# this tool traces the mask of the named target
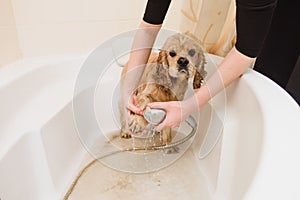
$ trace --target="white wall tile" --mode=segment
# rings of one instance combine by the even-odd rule
[[[88,52],[95,48],[107,39],[108,39],[117,34],[126,31],[134,29],[137,25],[137,21],[133,20],[127,21],[120,21],[116,22],[112,21],[102,22],[86,22],[50,24],[30,27],[24,27],[19,29],[20,43],[21,49],[25,57],[29,57],[47,55],[55,54],[84,53]]]
[[[86,1],[85,2],[85,18],[88,20],[125,20],[140,19],[143,13],[146,0],[108,0],[110,1],[104,0],[88,0]]]
[[[84,7],[85,1],[83,0],[45,0],[42,8],[43,12],[42,23],[52,23],[71,22],[78,22],[84,20]]]
[[[17,27],[20,26],[27,26],[36,25],[42,23],[43,15],[43,5],[44,1],[42,0],[11,0],[13,8],[15,20]]]
[[[15,21],[14,19],[13,8],[10,0],[0,0],[0,67],[15,61],[16,60],[21,58],[21,52],[19,47],[19,43],[17,31]]]
[[[9,0],[0,0],[0,27],[15,26],[15,22],[12,8],[11,1]]]
[[[14,8],[16,22],[18,26],[28,26],[49,23],[75,22],[84,21],[102,21],[125,20],[140,19],[143,13],[146,0],[76,0],[11,0]]]
[[[147,0],[56,0],[1,0],[4,1],[11,1],[13,8],[14,14],[21,51],[25,57],[48,55],[55,54],[88,52],[105,40],[119,33],[137,28],[143,14]],[[177,0],[172,2],[164,24],[164,28],[178,30],[180,13],[180,5],[183,1]]]
[[[23,53],[24,57],[28,57],[48,55],[55,54],[61,54],[75,51],[81,49],[82,41],[80,36],[82,27],[78,24],[74,23],[61,23],[59,24],[51,24],[28,27],[23,27],[19,28],[20,47]]]
[[[20,59],[22,55],[20,50],[19,47],[18,39],[17,34],[15,27],[8,27],[4,28],[0,28],[0,67],[15,61],[15,60]]]
[[[113,21],[103,22],[97,22],[85,23],[84,28],[85,26],[85,31],[83,35],[83,48],[89,51],[93,50],[105,41],[122,33],[125,32],[133,30],[138,26],[138,21],[136,20],[126,20],[124,21],[118,21],[117,23]]]

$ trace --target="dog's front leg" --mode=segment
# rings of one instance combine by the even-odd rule
[[[151,91],[153,90],[153,86],[151,85],[144,85],[144,86],[138,89],[136,102],[136,106],[142,110],[144,110],[147,106],[147,104],[153,101],[153,98],[151,96]],[[147,122],[144,118],[143,116],[133,113],[131,113],[129,123],[129,127],[130,131],[134,134],[143,134],[143,131],[147,131],[145,129],[148,123]]]
[[[126,111],[128,110],[124,109],[124,105],[122,101],[120,101],[119,104],[120,119],[121,127],[120,134],[121,138],[125,138],[126,139],[131,138],[131,135],[129,131],[128,131],[129,129],[128,124],[126,118],[127,113],[124,112],[128,112]]]

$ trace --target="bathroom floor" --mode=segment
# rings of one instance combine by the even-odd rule
[[[185,152],[183,156],[170,166],[156,172],[143,174],[124,173],[110,168],[104,165],[100,162],[95,162],[82,174],[68,199],[69,200],[84,200],[86,199],[93,200],[132,199],[155,199],[159,200],[172,199],[188,199],[192,200],[205,199],[209,199],[209,195],[205,179],[198,167],[196,158],[191,149]]]

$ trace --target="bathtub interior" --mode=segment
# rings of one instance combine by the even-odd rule
[[[48,164],[43,149],[43,144],[41,143],[40,136],[38,132],[28,132],[21,137],[14,145],[6,155],[1,159],[0,170],[0,175],[1,179],[0,183],[1,191],[1,199],[41,199],[47,197],[47,196],[52,197],[55,192],[51,183],[51,178],[48,169]]]
[[[1,134],[2,147],[0,157],[0,199],[61,199],[80,170],[94,158],[91,154],[91,150],[97,138],[102,137],[93,129],[94,123],[86,124],[87,132],[79,135],[75,123],[71,100],[72,96],[67,90],[71,89],[74,84],[74,76],[79,70],[69,60],[69,64],[60,65],[56,68],[52,66],[45,66],[36,70],[7,85],[1,92],[5,100],[14,99],[14,103],[10,102],[11,107],[1,107],[5,112],[10,113],[12,118],[22,112],[22,120],[30,115],[31,122],[24,121],[24,126],[16,127],[12,123],[16,123],[9,117],[2,121],[4,125],[9,124],[2,130],[11,136]],[[92,188],[97,192],[95,198],[115,198],[127,196],[133,198],[137,195],[141,195],[147,199],[158,198],[157,193],[162,198],[168,196],[178,199],[183,197],[179,195],[187,194],[193,199],[211,199],[220,196],[230,199],[241,199],[250,185],[258,165],[262,146],[263,134],[263,121],[259,103],[251,88],[242,79],[226,90],[227,101],[226,106],[226,119],[223,125],[222,136],[211,153],[203,159],[199,159],[199,152],[209,126],[214,126],[209,123],[212,115],[222,111],[223,95],[218,95],[201,110],[198,120],[199,128],[191,146],[176,162],[159,171],[138,175],[114,170],[100,162],[91,169],[95,173],[86,173],[86,182],[79,186],[71,199],[80,199],[92,191],[87,188]],[[30,85],[31,91],[16,98],[12,91],[21,91],[24,84],[31,80],[35,73],[39,77],[40,70],[52,70],[59,75],[60,82],[53,78],[38,79]],[[37,109],[46,116],[32,115],[32,107]],[[54,109],[51,104],[46,103],[48,98],[58,101]],[[106,123],[108,130],[118,128],[113,122]],[[115,85],[115,78],[106,80],[111,86]],[[84,95],[75,97],[86,101]],[[221,59],[217,57],[213,58],[218,63]],[[93,92],[91,88],[82,92]],[[46,88],[49,96],[44,96]],[[207,67],[214,64],[208,62]],[[75,63],[79,64],[81,60],[77,60]],[[242,94],[247,95],[246,99]]]
[[[74,84],[74,78],[80,68],[83,58],[78,56],[75,60],[73,56],[72,59],[63,57],[63,59],[38,61],[30,61],[17,63],[13,66],[9,66],[5,69],[1,69],[0,104],[1,113],[0,118],[1,127],[0,125],[0,158],[2,153],[21,137],[25,132],[29,132],[40,128],[41,124],[45,124],[49,120],[49,116],[52,116],[61,109],[72,99],[72,95]]]

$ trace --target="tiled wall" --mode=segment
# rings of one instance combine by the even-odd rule
[[[131,30],[137,27],[141,18],[146,4],[146,0],[0,0],[0,8],[10,12],[4,16],[1,9],[0,12],[0,25],[7,23],[11,27],[1,31],[0,45],[1,61],[2,62],[3,57],[8,58],[9,56],[3,56],[2,52],[5,48],[2,47],[2,40],[5,40],[7,45],[11,47],[9,54],[14,55],[13,59],[17,59],[22,54],[23,57],[27,57],[44,56],[60,54],[84,53],[93,49],[103,41],[121,32]],[[175,30],[179,29],[180,8],[183,0],[178,0],[172,2],[164,27]],[[9,41],[2,36],[6,31],[11,31],[5,35],[9,35]]]
[[[11,2],[11,0],[0,0],[0,67],[21,58],[21,52],[19,46],[19,42],[13,12],[13,8]]]

